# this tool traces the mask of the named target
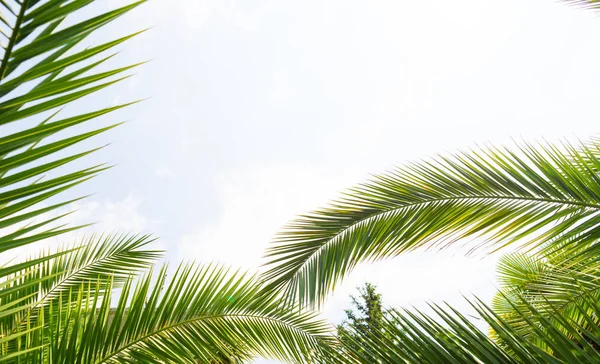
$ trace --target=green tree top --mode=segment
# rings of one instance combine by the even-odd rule
[[[382,331],[387,313],[382,304],[382,295],[376,291],[376,286],[371,283],[367,282],[362,286],[357,288],[359,295],[358,297],[351,295],[353,309],[345,309],[346,318],[341,324],[337,326],[337,332],[339,340],[343,343],[346,348],[350,348],[354,352],[361,352],[365,355],[361,342],[366,338],[371,338],[380,334],[386,335]]]

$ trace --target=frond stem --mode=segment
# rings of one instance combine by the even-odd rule
[[[15,26],[13,27],[10,39],[5,51],[0,68],[0,81],[3,80],[6,72],[10,57],[14,46],[16,42],[25,13],[28,7],[29,0],[24,0],[21,4],[20,10],[15,22]]]

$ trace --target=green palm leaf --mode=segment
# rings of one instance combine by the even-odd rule
[[[58,306],[57,300],[61,301],[60,306],[70,310],[69,302],[76,301],[84,284],[93,281],[96,285],[96,295],[102,295],[128,282],[132,276],[151,267],[155,260],[161,256],[161,252],[144,249],[152,240],[147,236],[109,235],[89,238],[85,241],[53,254],[47,254],[29,261],[25,269],[7,277],[0,287],[0,306],[5,307],[0,316],[0,332],[9,336],[30,331],[31,327],[45,328],[44,317],[48,317],[51,306]],[[20,347],[20,343],[5,339],[2,354],[15,352],[15,347]],[[15,307],[9,313],[7,309]]]
[[[57,169],[98,150],[99,148],[68,154],[68,148],[105,131],[116,125],[96,127],[86,132],[68,135],[69,129],[121,108],[128,104],[90,111],[84,114],[58,119],[56,109],[111,85],[123,79],[123,74],[136,65],[117,68],[99,73],[94,69],[110,57],[105,53],[134,35],[110,41],[91,48],[78,49],[88,35],[139,5],[140,1],[68,26],[60,28],[65,19],[93,2],[89,0],[53,0],[49,1],[29,0],[15,1],[5,0],[0,2],[0,19],[3,29],[4,44],[0,59],[0,125],[6,131],[0,139],[0,253],[78,228],[77,226],[57,229],[52,223],[57,219],[47,215],[73,201],[61,201],[40,209],[36,205],[96,175],[107,167],[100,165],[56,175]],[[44,142],[49,136],[54,136],[51,143]],[[49,178],[45,178],[49,172],[55,175]],[[32,224],[32,219],[39,220]]]
[[[443,306],[431,304],[433,315],[426,314],[418,310],[393,310],[384,327],[386,335],[358,335],[357,343],[368,350],[353,353],[357,363],[373,363],[375,357],[381,363],[494,363],[498,364],[509,363],[535,364],[558,363],[600,363],[600,329],[596,326],[584,327],[556,310],[555,321],[560,323],[560,329],[546,319],[546,313],[540,312],[531,305],[525,313],[516,309],[515,314],[528,323],[539,322],[535,332],[544,349],[524,337],[508,322],[498,315],[488,306],[476,298],[471,304],[484,321],[497,332],[497,337],[501,339],[499,343],[490,338],[475,325],[473,319],[465,316],[448,305]],[[587,297],[585,302],[593,308],[592,312],[585,310],[580,311],[585,318],[591,320],[600,312],[597,300]],[[527,300],[522,299],[523,304],[527,306]]]
[[[130,279],[123,286],[117,306],[113,309],[109,298],[101,299],[96,282],[92,281],[75,297],[71,295],[73,301],[66,309],[61,300],[50,307],[55,311],[45,318],[51,321],[46,336],[52,338],[45,349],[20,358],[35,361],[50,358],[52,363],[175,363],[220,362],[225,358],[231,362],[241,362],[259,356],[300,363],[313,362],[328,355],[331,347],[335,342],[328,325],[315,319],[315,314],[280,309],[278,296],[262,296],[260,285],[256,278],[218,266],[181,265],[168,282],[166,267],[156,275],[149,274],[138,280]]]
[[[600,236],[600,158],[600,143],[592,142],[576,146],[565,144],[560,147],[546,144],[536,147],[528,145],[512,150],[508,148],[480,149],[451,156],[445,156],[401,167],[354,188],[327,207],[299,217],[281,232],[266,253],[268,271],[264,275],[270,289],[283,290],[291,300],[298,299],[302,305],[320,302],[355,265],[362,261],[371,261],[393,256],[419,248],[440,249],[448,247],[465,238],[478,239],[472,250],[494,251],[515,243],[534,249],[550,241],[555,242],[547,250],[565,241],[592,241]]]
[[[0,137],[0,253],[74,230],[81,226],[56,225],[65,215],[56,211],[78,199],[56,201],[40,208],[39,204],[95,176],[107,167],[102,165],[92,166],[79,170],[59,169],[101,148],[72,152],[70,148],[117,125],[95,126],[84,132],[71,133],[72,127],[80,126],[129,104],[93,109],[83,114],[60,118],[57,109],[122,80],[134,65],[98,72],[97,67],[112,57],[111,50],[136,34],[105,42],[90,48],[85,48],[84,40],[90,34],[142,3],[138,2],[63,27],[65,19],[90,5],[92,0],[0,0],[0,7],[0,84],[0,127],[4,131]],[[93,278],[105,282],[99,289],[106,288],[110,277],[110,286],[124,283],[127,274],[148,267],[150,261],[156,257],[156,252],[141,250],[148,237],[130,238],[106,237],[80,246],[0,268],[0,354],[3,359],[18,358],[24,353],[36,353],[44,343],[40,339],[49,314],[48,309],[58,301],[62,305],[76,295],[83,281]],[[119,260],[131,266],[119,265]]]
[[[528,312],[530,306],[535,307],[536,311],[545,314],[545,319],[560,327],[554,316],[556,311],[587,328],[587,317],[580,314],[581,309],[587,307],[588,314],[592,314],[593,308],[586,306],[586,302],[590,299],[600,303],[600,268],[597,263],[597,257],[590,257],[586,260],[573,259],[572,249],[566,252],[558,250],[544,257],[534,254],[511,253],[505,256],[500,260],[498,270],[501,289],[494,299],[492,306],[495,312],[499,315],[524,337],[536,341],[539,346],[543,347],[543,342],[539,342],[535,334],[535,329],[527,322],[523,321],[522,316],[517,312]],[[541,327],[541,323],[533,321],[536,326]],[[597,325],[597,318],[592,321]]]

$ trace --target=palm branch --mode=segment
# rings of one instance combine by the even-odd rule
[[[68,133],[69,129],[121,108],[127,104],[93,110],[82,114],[59,118],[57,110],[83,97],[105,88],[127,77],[123,75],[136,64],[100,72],[96,67],[112,57],[106,53],[134,35],[109,41],[93,47],[82,48],[84,39],[93,32],[140,4],[139,2],[83,20],[75,24],[61,27],[65,19],[90,4],[91,0],[54,0],[48,1],[30,0],[10,1],[0,1],[0,37],[3,47],[0,58],[0,127],[9,132],[0,138],[0,253],[78,228],[74,226],[57,228],[53,223],[58,219],[47,215],[74,201],[54,201],[51,206],[37,207],[41,203],[96,175],[107,167],[102,165],[90,166],[79,170],[56,173],[58,169],[99,149],[95,148],[75,153],[68,148],[116,126],[97,126],[85,132]],[[20,267],[4,267],[1,273],[5,276],[21,269]],[[44,142],[52,135],[53,141]]]
[[[321,302],[337,283],[361,261],[371,261],[393,256],[419,248],[438,249],[448,248],[464,238],[477,239],[472,251],[493,252],[511,244],[530,249],[550,249],[569,240],[575,245],[596,240],[600,234],[600,146],[595,140],[586,144],[540,145],[524,145],[515,150],[508,148],[479,148],[469,152],[435,158],[394,169],[352,189],[326,207],[301,216],[283,229],[266,253],[267,270],[264,276],[271,289],[284,291],[291,301],[298,299],[302,305]]]
[[[545,314],[545,319],[559,326],[554,317],[555,311],[559,311],[561,315],[569,317],[580,325],[587,327],[586,317],[580,315],[581,309],[586,307],[586,301],[592,298],[596,302],[600,302],[600,267],[595,256],[588,256],[586,260],[574,259],[572,248],[565,252],[560,248],[547,255],[515,253],[508,254],[502,257],[498,265],[499,281],[501,285],[500,290],[492,302],[492,306],[495,312],[514,327],[523,337],[537,340],[534,327],[522,320],[522,316],[516,312],[527,312],[531,305],[539,312]],[[543,327],[538,321],[533,323],[538,327]],[[592,313],[592,307],[587,307],[588,313]],[[597,317],[593,324],[598,325]],[[581,250],[587,250],[584,245]],[[539,346],[544,344],[538,341]]]
[[[16,303],[26,308],[8,314],[5,312],[0,319],[0,332],[10,335],[20,332],[31,326],[43,326],[39,319],[42,310],[47,309],[56,299],[61,299],[63,306],[67,307],[69,301],[79,294],[78,290],[84,282],[94,280],[97,286],[98,294],[109,292],[128,281],[131,275],[141,272],[151,267],[155,260],[161,256],[160,252],[144,249],[152,240],[147,236],[110,235],[93,237],[64,249],[59,249],[59,253],[47,254],[29,261],[26,269],[8,276],[0,287],[0,306],[9,306]],[[16,343],[10,341],[5,343],[0,352],[5,354],[14,351]]]
[[[60,199],[59,194],[95,176],[108,167],[103,164],[72,170],[63,167],[100,149],[95,148],[74,152],[71,147],[118,125],[96,126],[84,132],[69,132],[73,128],[128,105],[91,109],[82,114],[59,117],[59,109],[120,81],[134,65],[98,71],[98,67],[112,57],[111,49],[134,36],[134,34],[85,48],[84,40],[87,36],[139,5],[141,1],[67,25],[65,19],[85,8],[92,0],[1,0],[0,5],[0,126],[3,131],[0,141],[0,251],[5,254],[10,250],[80,228],[76,226],[55,225],[65,215],[56,212],[76,199]],[[27,317],[37,302],[39,292],[24,293],[36,287],[50,287],[61,274],[49,275],[40,274],[45,263],[57,268],[57,257],[70,251],[60,251],[53,254],[42,255],[38,258],[0,267],[1,300],[0,315],[5,330],[9,321],[20,322],[15,317]],[[0,332],[0,341],[4,348],[15,340],[23,342],[25,334],[34,334],[38,326],[13,334],[9,331]],[[72,261],[74,255],[69,255],[65,260]],[[29,345],[26,350],[37,350]],[[52,203],[39,206],[48,200]]]
[[[111,307],[110,297],[99,294],[97,281],[93,280],[83,284],[77,295],[67,295],[72,302],[65,308],[63,300],[55,301],[45,315],[46,332],[38,338],[32,338],[35,344],[46,345],[43,350],[24,354],[19,359],[31,362],[74,363],[198,363],[243,362],[258,356],[299,363],[316,362],[331,355],[330,351],[336,342],[331,333],[329,325],[317,320],[314,313],[284,310],[279,305],[279,296],[263,296],[257,277],[215,265],[201,266],[187,264],[178,267],[171,279],[167,280],[167,270],[164,266],[156,275],[151,272],[142,277],[128,279],[123,286],[116,307]]]
[[[563,0],[561,1],[565,3],[572,6],[584,9],[595,10],[596,10],[600,9],[600,1],[596,0]]]
[[[428,314],[415,309],[392,310],[392,314],[387,318],[383,327],[385,335],[358,335],[356,341],[363,350],[354,352],[354,360],[359,363],[373,363],[375,357],[381,363],[495,363],[499,364],[508,363],[534,364],[549,363],[600,363],[600,328],[596,325],[585,327],[568,315],[564,315],[558,310],[554,311],[554,322],[547,321],[547,312],[538,312],[534,306],[529,306],[526,313],[515,308],[515,314],[532,326],[538,339],[537,344],[524,337],[511,323],[506,321],[478,298],[469,302],[485,323],[495,330],[499,342],[491,338],[474,324],[473,318],[465,316],[448,305],[429,304],[433,314]],[[600,306],[595,298],[587,296],[583,300],[592,310],[581,308],[580,313],[586,322],[594,320],[600,312]],[[512,302],[520,300],[524,307],[529,303],[523,298],[518,298]],[[560,328],[556,327],[554,323],[560,323]]]

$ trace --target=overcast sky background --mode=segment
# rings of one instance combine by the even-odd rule
[[[78,190],[97,194],[71,207],[79,209],[72,221],[101,221],[94,229],[152,232],[161,238],[157,245],[168,249],[167,259],[174,263],[182,260],[217,261],[254,270],[274,233],[295,215],[321,206],[349,186],[402,163],[481,144],[511,144],[511,138],[533,140],[595,136],[600,114],[600,17],[592,12],[574,9],[552,0],[311,1],[151,0],[101,33],[97,40],[124,35],[148,26],[153,28],[125,45],[113,65],[153,59],[136,71],[135,77],[84,101],[103,106],[151,96],[149,100],[105,119],[130,122],[93,142],[113,144],[87,161],[109,161],[118,165]],[[465,308],[461,295],[473,293],[488,300],[493,296],[495,258],[467,258],[452,250],[442,253],[417,253],[358,268],[336,291],[324,308],[325,317],[338,324],[351,292],[366,280],[377,284],[386,305],[422,307],[426,300],[446,300]],[[93,5],[99,12],[125,4],[125,0],[106,0]]]

